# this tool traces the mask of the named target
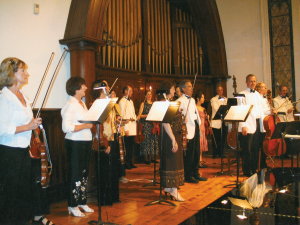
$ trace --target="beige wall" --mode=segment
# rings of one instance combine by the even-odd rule
[[[29,84],[23,88],[27,97],[33,100],[39,84],[51,54],[51,52],[55,52],[55,57],[50,69],[48,76],[43,89],[45,91],[49,83],[52,74],[63,51],[63,46],[59,44],[58,40],[63,38],[67,18],[71,0],[53,0],[49,1],[35,0],[0,0],[0,25],[1,29],[0,42],[0,61],[9,56],[14,56],[23,59],[29,66],[28,70],[30,74]],[[65,83],[69,76],[69,56],[67,56],[55,82],[46,107],[53,108],[59,108],[63,106],[67,98],[65,90]],[[40,6],[40,12],[37,16],[33,12],[33,4],[37,2]],[[43,91],[39,99],[42,101]],[[40,101],[37,106],[42,102]]]
[[[251,73],[256,74],[259,81],[264,81],[269,87],[271,83],[270,47],[268,17],[267,0],[216,0],[220,16],[224,36],[227,58],[229,75],[236,75],[238,84],[237,92],[245,88],[245,75]],[[294,44],[296,89],[298,99],[300,96],[300,91],[298,87],[300,86],[300,15],[300,0],[292,0],[293,14]],[[227,85],[228,91],[228,96],[232,96],[233,89],[231,80],[230,79]]]
[[[15,56],[24,60],[28,63],[31,76],[28,85],[24,87],[25,92],[29,98],[33,99],[36,90],[52,51],[56,54],[55,59],[48,74],[51,75],[60,56],[64,47],[59,44],[58,40],[63,38],[67,18],[71,0],[53,0],[49,1],[35,0],[0,0],[0,26],[2,31],[0,38],[0,60],[10,56]],[[245,89],[245,75],[251,73],[257,74],[258,80],[271,84],[270,65],[269,38],[269,33],[267,9],[267,0],[216,0],[219,11],[224,36],[228,65],[228,70],[230,75],[237,75],[238,91]],[[54,86],[55,91],[52,92],[48,101],[47,107],[57,108],[62,107],[66,100],[67,96],[65,92],[65,82],[70,77],[69,64],[69,58],[67,57],[58,76]],[[296,87],[300,86],[300,0],[292,0],[293,10],[294,46]],[[40,6],[40,13],[37,15],[33,14],[33,4],[37,2]],[[233,91],[231,79],[227,85],[229,97]],[[298,99],[300,96],[300,89],[296,88]]]

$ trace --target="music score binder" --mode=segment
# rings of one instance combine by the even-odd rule
[[[150,110],[146,119],[146,121],[158,122],[162,122],[167,123],[171,122],[174,117],[175,117],[180,105],[180,102],[176,102],[172,101],[173,102],[165,101],[157,101],[155,102],[154,102]]]
[[[96,99],[86,114],[82,120],[79,120],[80,123],[90,123],[95,124],[100,123],[102,124],[107,118],[110,112],[116,103],[118,99],[119,98],[108,98],[106,99]]]

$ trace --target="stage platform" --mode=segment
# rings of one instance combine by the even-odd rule
[[[230,168],[233,175],[216,175],[220,170],[220,159],[213,159],[209,156],[204,159],[207,163],[208,168],[200,169],[201,175],[209,179],[207,181],[196,184],[192,184],[186,183],[180,187],[180,192],[182,196],[187,201],[183,202],[171,201],[177,205],[175,206],[157,204],[149,206],[145,206],[148,202],[159,199],[159,185],[144,187],[145,184],[150,183],[153,178],[153,162],[151,165],[141,164],[137,164],[138,168],[127,170],[127,177],[130,181],[126,184],[120,183],[120,198],[121,202],[117,203],[112,206],[106,206],[102,207],[102,217],[103,221],[108,222],[125,225],[126,224],[140,225],[145,224],[168,224],[173,225],[182,223],[195,215],[200,211],[230,191],[234,187],[228,188],[224,188],[225,185],[232,184],[236,182],[236,164],[232,165]],[[68,215],[66,201],[55,203],[51,205],[51,214],[47,216],[57,225],[88,224],[89,221],[98,219],[97,214],[97,205],[95,196],[89,199],[89,205],[96,211],[93,213],[86,213],[86,217],[78,218]],[[280,166],[280,160],[275,160],[275,167]],[[240,176],[240,182],[248,178]],[[227,172],[228,168],[225,163],[224,171]]]

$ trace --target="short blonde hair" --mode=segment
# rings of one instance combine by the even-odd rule
[[[25,62],[17,58],[13,57],[10,57],[5,59],[1,62],[0,69],[0,90],[2,90],[4,86],[5,87],[9,87],[13,85],[15,81],[15,74],[21,66],[22,67],[27,68],[27,66]]]
[[[256,85],[255,90],[259,92],[261,89],[263,85],[264,85],[266,84],[262,82],[258,82]]]

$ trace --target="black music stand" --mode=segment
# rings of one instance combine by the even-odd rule
[[[224,118],[224,121],[227,122],[236,122],[234,123],[241,122],[245,122],[247,119],[253,107],[253,105],[233,105],[235,106],[231,106],[228,111]],[[240,160],[240,156],[239,156],[241,151],[238,136],[238,132],[236,132],[237,147],[236,148],[236,156],[237,166],[236,170],[237,170],[236,180],[234,184],[225,185],[224,187],[227,188],[232,187],[236,187],[239,194],[239,187],[240,185],[239,180]]]
[[[144,187],[153,186],[157,186],[155,185],[160,183],[156,181],[156,172],[157,174],[156,167],[156,162],[157,164],[156,157],[156,150],[154,150],[154,165],[153,174],[153,178],[152,182],[148,183],[142,186]]]
[[[178,111],[180,104],[179,102],[159,101],[155,101],[157,102],[154,102],[150,110],[146,119],[147,121],[154,122],[159,122],[160,124],[161,139],[160,140],[160,179],[162,176],[162,170],[161,172],[162,164],[162,156],[163,136],[163,123],[170,123],[175,116]],[[176,204],[167,200],[162,197],[162,183],[160,180],[160,190],[159,199],[157,200],[152,201],[148,202],[145,206],[148,206],[157,204],[161,204],[165,203],[171,206],[176,206]]]
[[[228,110],[230,106],[226,105],[220,105],[220,106],[217,111],[213,119],[211,120],[221,120],[221,126],[220,145],[223,150],[222,149],[221,156],[221,171],[216,174],[217,176],[220,175],[228,174],[223,171],[223,159],[224,155],[223,138],[223,128],[224,118],[227,113]],[[217,144],[216,142],[215,144]]]
[[[271,138],[272,139],[276,139],[281,138],[283,142],[284,140],[285,139],[294,139],[296,138],[292,136],[295,135],[299,136],[300,134],[300,121],[293,121],[291,122],[281,122],[277,123],[273,134]],[[283,158],[281,158],[281,167],[284,168]],[[291,165],[293,168],[293,158],[291,158]],[[299,159],[299,151],[298,149],[297,155],[297,159],[298,159]],[[298,160],[297,160],[297,166],[299,166],[298,164],[299,164]],[[282,172],[284,173],[284,169]]]
[[[87,114],[85,119],[81,120],[78,121],[81,123],[88,123],[95,124],[96,126],[96,132],[98,136],[98,137],[100,141],[100,124],[103,124],[106,119],[114,106],[115,105],[118,98],[115,98],[111,99],[99,99],[95,100],[88,113]],[[101,208],[101,197],[100,193],[101,193],[100,187],[101,189],[100,181],[101,183],[100,170],[100,165],[101,157],[99,144],[97,144],[97,169],[97,190],[98,212],[98,220],[92,220],[88,222],[88,224],[103,225],[116,225],[115,223],[105,222],[102,221]]]

